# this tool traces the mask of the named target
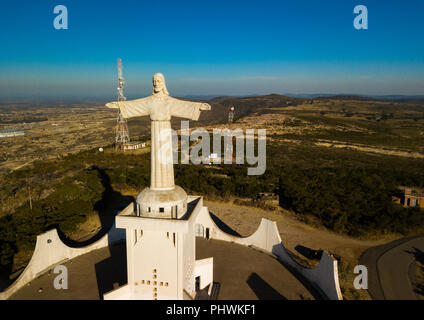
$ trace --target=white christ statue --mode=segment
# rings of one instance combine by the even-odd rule
[[[160,73],[156,73],[153,77],[153,91],[152,95],[144,98],[128,101],[123,101],[107,103],[106,106],[110,108],[119,108],[124,118],[129,118],[150,115],[151,121],[151,190],[170,190],[175,188],[172,153],[172,148],[171,117],[174,116],[194,120],[198,120],[201,110],[211,110],[211,106],[206,103],[200,103],[181,100],[169,96],[166,86],[164,76]]]

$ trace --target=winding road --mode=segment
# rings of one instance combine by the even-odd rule
[[[415,271],[416,257],[424,252],[424,235],[414,237],[401,239],[379,246],[367,249],[362,255],[359,260],[359,264],[367,266],[368,270],[368,290],[372,298],[378,300],[415,300],[420,299],[415,292],[414,284],[415,282]]]

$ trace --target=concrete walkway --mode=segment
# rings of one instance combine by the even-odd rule
[[[214,257],[214,282],[218,282],[220,287],[218,300],[231,299],[237,300],[241,299],[252,300],[260,299],[269,300],[279,299],[286,300],[315,299],[299,280],[295,277],[274,258],[264,253],[251,248],[228,242],[196,238],[196,259]],[[101,299],[104,293],[110,291],[115,287],[124,285],[127,281],[126,272],[126,265],[125,244],[97,250],[63,263],[68,269],[68,290],[56,290],[53,286],[53,280],[58,276],[51,271],[34,280],[28,285],[16,292],[10,299],[49,300],[78,300],[82,299],[93,300]]]

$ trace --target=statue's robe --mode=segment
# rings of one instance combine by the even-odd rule
[[[110,103],[106,106],[114,108],[119,107],[124,118],[129,118],[150,115],[151,121],[151,184],[150,188],[154,190],[169,190],[175,188],[172,153],[172,142],[171,123],[170,121],[172,116],[194,120],[198,120],[200,114],[202,103],[191,102],[176,99],[165,94],[159,93],[148,97],[129,101],[123,101]]]

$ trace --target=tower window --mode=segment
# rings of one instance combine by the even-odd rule
[[[163,213],[164,212],[164,208],[159,208],[159,212]]]

